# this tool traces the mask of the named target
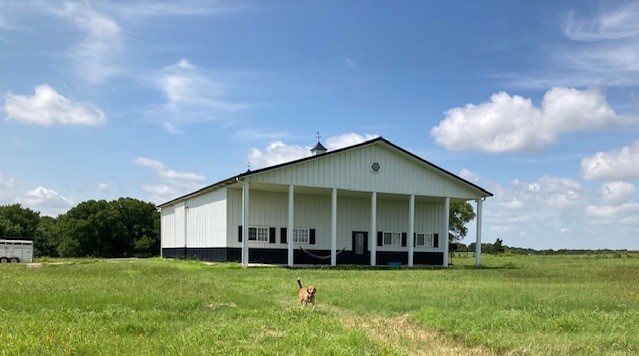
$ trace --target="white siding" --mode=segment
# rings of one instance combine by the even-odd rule
[[[184,202],[179,202],[174,205],[163,207],[161,213],[161,248],[170,248],[183,247],[185,246],[184,233]]]
[[[250,241],[250,247],[286,248],[286,244],[281,243],[280,229],[288,224],[288,193],[271,192],[250,190],[250,226],[276,227],[276,244]],[[294,209],[295,228],[311,228],[316,230],[316,245],[301,245],[308,248],[330,250],[331,206],[331,195],[295,194]],[[352,249],[352,231],[368,232],[370,225],[370,198],[358,198],[338,195],[337,214],[337,250],[344,248]],[[378,199],[378,208],[377,227],[378,231],[408,232],[408,197],[404,200],[390,200]],[[415,202],[415,233],[438,233],[442,230],[443,203]],[[227,218],[228,223],[227,238],[229,247],[241,247],[238,237],[238,228],[241,224],[241,201],[242,193],[240,189],[228,189],[227,200],[228,213]],[[407,251],[407,247],[378,247],[378,251]],[[440,232],[440,248],[415,248],[415,251],[443,251]],[[376,233],[370,241],[377,243]]]
[[[191,248],[210,247],[225,247],[226,239],[226,188],[222,188],[186,200],[187,213],[186,218],[187,247]]]
[[[270,170],[247,177],[248,181],[301,186],[334,188],[357,191],[375,191],[379,193],[387,193],[425,196],[476,199],[481,198],[478,190],[448,175],[388,146],[380,141],[373,144],[364,146],[292,165]],[[374,161],[380,162],[382,168],[379,173],[371,173],[370,164]]]
[[[378,200],[377,214],[377,231],[407,233],[409,221],[409,202],[407,197],[405,201],[399,200]],[[440,235],[439,240],[439,247],[435,248],[415,247],[414,252],[433,251],[443,251],[443,246],[441,234],[443,218],[443,203],[434,203],[416,202],[415,209],[414,233],[437,233]],[[378,246],[378,251],[407,251],[407,247],[385,246]]]

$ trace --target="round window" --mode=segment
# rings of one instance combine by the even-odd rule
[[[374,161],[370,164],[370,168],[373,173],[379,173],[381,170],[381,166],[379,162],[375,161]]]

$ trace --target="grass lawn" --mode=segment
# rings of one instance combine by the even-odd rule
[[[639,256],[627,254],[573,256],[484,256],[484,268],[474,269],[472,258],[452,258],[454,267],[447,269],[332,268],[296,269],[263,267],[244,269],[235,264],[206,265],[199,262],[155,259],[139,260],[43,260],[41,266],[28,268],[25,264],[0,264],[0,355],[75,354],[83,355],[106,354],[311,354],[324,355],[364,354],[379,355],[428,354],[607,355],[639,354]],[[301,310],[296,300],[298,275],[304,284],[313,283],[318,287],[316,311]]]

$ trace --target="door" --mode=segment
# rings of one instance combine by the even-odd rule
[[[368,233],[359,231],[353,231],[352,236],[352,252],[353,264],[360,264],[365,265],[370,264],[370,252],[368,248]]]

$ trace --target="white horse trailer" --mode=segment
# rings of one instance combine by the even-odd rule
[[[33,241],[25,240],[8,240],[0,239],[0,263],[17,262],[22,262],[31,263],[33,259]]]

